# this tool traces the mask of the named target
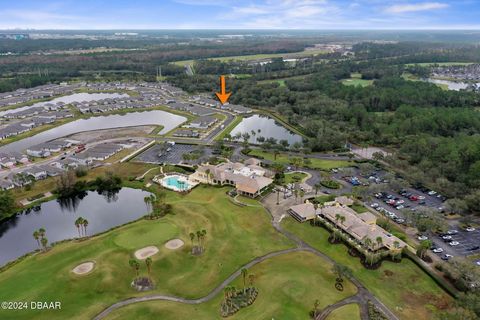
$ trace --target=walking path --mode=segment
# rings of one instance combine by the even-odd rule
[[[284,206],[276,206],[276,195],[273,193],[263,199],[263,204],[272,217],[271,221],[272,225],[277,231],[291,240],[296,244],[296,248],[287,249],[270,253],[254,259],[238,269],[223,281],[206,296],[195,299],[187,299],[180,297],[156,294],[122,300],[110,306],[93,318],[95,320],[99,320],[104,318],[112,312],[125,306],[137,303],[149,301],[159,300],[176,302],[195,305],[208,302],[221,292],[228,285],[241,275],[241,270],[244,268],[248,269],[263,261],[277,256],[294,252],[310,252],[334,265],[335,261],[328,256],[309,245],[295,235],[282,229],[280,224],[283,214]],[[399,320],[398,317],[370,292],[356,278],[352,277],[349,279],[357,288],[357,293],[353,296],[347,298],[329,306],[323,310],[316,318],[316,320],[324,319],[335,309],[350,303],[358,303],[360,306],[361,320],[368,320],[368,315],[367,302],[370,301],[391,320]]]

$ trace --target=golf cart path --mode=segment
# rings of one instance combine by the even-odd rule
[[[241,275],[241,270],[250,268],[261,262],[280,255],[296,252],[309,252],[333,264],[337,263],[333,259],[309,245],[295,235],[282,229],[280,225],[280,215],[273,213],[267,199],[264,199],[264,206],[271,216],[271,224],[277,231],[295,243],[297,247],[273,252],[255,258],[238,269],[222,282],[207,295],[196,299],[187,299],[180,297],[157,294],[153,294],[140,297],[131,298],[120,301],[108,307],[92,319],[99,320],[104,318],[112,312],[125,306],[142,302],[159,300],[164,301],[169,301],[193,305],[208,302],[220,293],[228,285]],[[360,312],[362,320],[368,319],[367,301],[371,301],[378,309],[382,311],[389,320],[400,320],[397,316],[361,284],[360,281],[352,276],[349,280],[357,287],[357,293],[332,305],[326,307],[316,318],[316,320],[323,319],[335,309],[347,304],[355,302],[359,304],[361,312]]]

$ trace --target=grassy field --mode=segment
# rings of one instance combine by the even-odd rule
[[[330,160],[311,158],[310,157],[311,163],[308,167],[312,169],[329,170],[333,168],[345,167],[352,166],[353,162],[338,160]],[[261,157],[267,160],[272,161],[286,165],[290,165],[290,157],[286,154],[281,154],[277,155],[276,160],[274,160],[274,154],[269,152],[264,151],[259,149],[253,149],[248,155],[253,156]]]
[[[308,176],[306,173],[300,172],[292,172],[294,173],[289,173],[285,174],[285,180],[284,178],[285,183],[301,182]]]
[[[308,312],[313,309],[314,300],[319,300],[321,308],[354,294],[357,289],[348,282],[344,292],[340,292],[334,289],[335,276],[330,271],[331,267],[325,261],[310,253],[298,252],[272,258],[253,267],[248,272],[255,274],[255,286],[259,289],[259,294],[254,304],[241,310],[229,319],[274,319],[278,320],[303,319],[309,319]],[[107,319],[160,319],[164,320],[191,319],[222,319],[219,313],[219,307],[223,298],[222,292],[213,299],[206,303],[198,305],[187,305],[163,301],[148,302],[129,306],[113,312]],[[244,284],[240,276],[232,284],[237,288],[242,288]]]
[[[224,62],[232,60],[243,61],[247,61],[265,59],[275,58],[288,56],[293,58],[300,57],[310,56],[325,53],[325,50],[305,50],[300,52],[288,53],[280,53],[264,54],[246,55],[234,56],[220,57],[208,58],[208,60],[212,60]],[[194,60],[184,60],[180,61],[176,61],[172,63],[182,66],[187,65],[193,65]]]
[[[441,310],[448,307],[453,301],[432,279],[411,261],[405,257],[400,264],[384,261],[378,270],[369,270],[363,267],[358,258],[354,258],[349,255],[346,248],[343,244],[331,245],[328,241],[328,232],[320,227],[313,227],[308,224],[299,224],[291,218],[282,220],[282,225],[286,230],[298,235],[305,241],[334,259],[338,262],[351,268],[356,278],[402,319],[432,319]]]
[[[301,75],[297,76],[288,77],[284,78],[274,79],[263,80],[257,81],[257,84],[262,84],[277,83],[282,87],[286,85],[285,82],[289,80],[298,80],[303,79],[308,75]]]
[[[328,317],[325,319],[330,320],[360,320],[360,310],[358,305],[356,304],[348,304],[332,311]]]
[[[50,319],[90,319],[104,308],[121,299],[146,294],[137,293],[130,288],[130,283],[134,276],[134,271],[127,264],[136,249],[151,245],[157,246],[161,251],[153,257],[152,278],[157,285],[155,290],[150,292],[193,298],[205,295],[237,269],[255,257],[293,246],[291,242],[276,232],[270,225],[269,217],[264,209],[237,206],[231,203],[225,194],[228,189],[199,186],[186,196],[171,192],[167,194],[167,201],[172,204],[174,214],[155,221],[141,220],[102,235],[80,242],[76,241],[66,242],[58,245],[48,252],[31,256],[18,263],[0,274],[1,299],[9,301],[62,301],[62,311],[38,312],[33,311],[17,312],[0,311],[0,319]],[[195,257],[190,254],[191,247],[189,233],[203,229],[207,230],[206,251],[201,257]],[[96,261],[96,270],[85,276],[75,276],[71,271],[76,265],[89,260]],[[172,251],[165,248],[163,243],[172,238],[179,238],[185,241],[185,246],[181,249]],[[141,267],[141,274],[147,274],[143,261]]]
[[[362,75],[359,73],[352,73],[350,77],[351,78],[341,80],[342,84],[350,86],[358,86],[365,87],[369,86],[373,84],[373,80],[368,80],[362,79]]]
[[[235,127],[243,120],[243,116],[236,116],[234,120],[222,131],[218,134],[215,138],[216,141],[221,140],[223,140],[227,134],[230,134]]]

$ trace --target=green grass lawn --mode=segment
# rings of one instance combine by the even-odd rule
[[[330,320],[360,320],[360,310],[358,304],[348,304],[332,311],[328,317],[325,319]]]
[[[343,292],[339,292],[334,288],[335,278],[331,271],[331,266],[320,258],[310,253],[302,252],[297,252],[271,258],[253,267],[248,272],[255,274],[255,285],[259,291],[259,295],[253,305],[242,309],[227,319],[274,319],[278,320],[303,319],[309,319],[308,313],[313,307],[314,301],[318,299],[320,303],[320,309],[354,294],[357,290],[352,284],[348,282]],[[170,320],[185,319],[222,319],[219,313],[219,307],[223,298],[222,292],[213,299],[206,303],[198,305],[187,305],[178,303],[162,301],[156,301],[137,304],[125,307],[114,312],[105,319],[111,320],[116,319],[155,319]],[[239,276],[233,284],[236,288],[243,288],[243,280]]]
[[[362,205],[358,203],[354,203],[350,208],[351,208],[358,213],[368,212],[367,211],[369,210]]]
[[[224,130],[219,133],[215,138],[215,140],[223,140],[227,134],[230,134],[233,129],[243,120],[243,116],[236,116],[234,120],[226,127],[225,126]]]
[[[288,53],[282,53],[260,54],[248,55],[232,56],[208,58],[208,60],[212,60],[224,62],[232,60],[242,61],[246,61],[264,59],[283,57],[285,56],[292,57],[302,57],[316,55],[324,53],[326,51],[318,49],[320,50],[306,50],[298,52]],[[193,65],[194,60],[184,60],[180,61],[176,61],[172,63],[182,66],[187,65]]]
[[[343,85],[352,86],[358,86],[365,87],[370,86],[373,84],[373,80],[368,80],[352,78],[348,78],[350,79],[345,79],[341,80],[341,82]]]
[[[311,163],[308,167],[312,169],[329,170],[334,168],[345,167],[353,166],[353,162],[338,160],[330,160],[311,158],[310,157]],[[272,161],[286,165],[290,165],[290,160],[288,154],[281,154],[277,155],[276,160],[274,158],[274,154],[270,152],[266,152],[260,149],[253,149],[249,154],[249,155],[258,157],[262,157],[267,160]]]
[[[431,319],[438,314],[439,310],[447,307],[453,300],[425,273],[411,261],[405,258],[399,263],[384,261],[378,270],[369,270],[363,267],[358,259],[350,256],[345,245],[341,244],[333,245],[328,242],[328,232],[320,227],[313,227],[308,224],[299,224],[290,217],[283,220],[282,224],[285,229],[299,236],[305,241],[334,259],[338,262],[351,268],[355,277],[361,281],[364,286],[374,294],[402,319]]]
[[[103,309],[119,300],[134,296],[140,296],[146,293],[137,293],[131,289],[130,284],[135,272],[127,264],[136,249],[151,245],[157,246],[160,251],[153,258],[152,277],[157,286],[151,293],[159,293],[194,298],[205,295],[241,266],[256,257],[270,252],[292,247],[292,243],[273,229],[270,224],[270,218],[263,208],[253,207],[241,207],[232,203],[225,194],[228,188],[219,188],[199,186],[186,196],[168,191],[167,201],[173,205],[173,214],[154,221],[141,220],[96,237],[81,242],[75,241],[66,242],[58,245],[48,252],[31,256],[18,263],[0,274],[0,297],[2,301],[62,301],[62,311],[0,311],[0,319],[84,319],[90,319]],[[191,247],[189,233],[203,229],[207,230],[206,243],[206,251],[201,257],[195,257],[190,254]],[[97,261],[96,269],[90,274],[83,276],[74,275],[71,271],[76,265],[89,260]],[[173,238],[179,238],[185,241],[185,246],[178,250],[172,251],[165,248],[163,243]],[[146,274],[146,266],[141,261],[141,274]]]
[[[308,176],[306,173],[300,172],[294,172],[292,173],[286,173],[285,176],[285,180],[284,178],[285,183],[288,183],[301,182]]]

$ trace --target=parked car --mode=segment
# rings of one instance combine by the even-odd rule
[[[370,205],[371,206],[369,207],[376,208],[380,205],[377,203],[373,203]]]
[[[419,196],[418,194],[418,199],[423,200],[427,197],[420,195]]]
[[[480,248],[480,246],[476,245],[476,246],[471,247],[467,250],[472,251],[479,250]]]
[[[476,265],[480,266],[480,260],[478,260],[477,262],[476,260]]]
[[[445,240],[451,240],[452,238],[452,236],[450,235],[446,235],[442,236],[442,239]]]
[[[451,241],[449,244],[452,246],[456,246],[460,244],[458,241]]]
[[[421,241],[428,240],[428,237],[424,235],[420,235],[419,237],[418,235],[418,240]]]
[[[444,250],[441,248],[434,248],[432,251],[435,253],[442,253]]]
[[[431,196],[435,195],[436,194],[438,193],[432,190],[430,190],[427,194]]]
[[[459,233],[458,232],[458,230],[449,230],[448,229],[447,234],[451,235]]]
[[[474,227],[467,227],[465,230],[468,232],[472,232],[476,230]]]
[[[406,207],[402,205],[398,205],[397,207],[396,205],[396,209],[399,210],[403,209]]]
[[[447,254],[445,254],[445,255],[441,257],[441,259],[447,261],[451,258],[453,257],[453,255]]]

